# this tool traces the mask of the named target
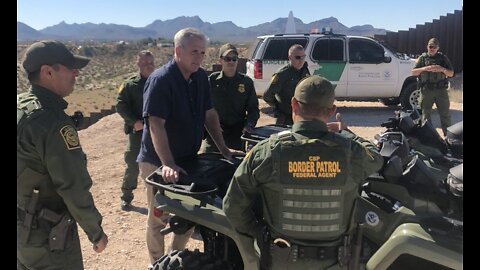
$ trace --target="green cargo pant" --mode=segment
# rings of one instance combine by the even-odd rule
[[[122,193],[121,199],[129,203],[134,199],[133,190],[137,188],[138,179],[139,173],[139,168],[136,159],[139,153],[141,144],[142,132],[128,134],[128,139],[125,153],[124,154],[124,158],[126,166],[121,189]]]
[[[224,129],[222,134],[226,145],[230,148],[242,151],[245,151],[245,143],[241,139],[243,127],[243,124],[240,126],[229,129]],[[219,151],[210,135],[206,131],[206,138],[202,141],[202,145],[200,150],[200,154],[201,153],[219,152]]]
[[[427,120],[431,121],[430,118],[433,104],[435,103],[437,107],[437,110],[440,116],[441,125],[444,135],[446,135],[447,129],[451,124],[450,103],[448,94],[448,90],[444,88],[439,89],[429,88],[421,88],[421,94],[419,100],[420,106],[422,110],[422,119],[423,121]]]
[[[292,116],[291,114],[287,114],[279,111],[276,111],[275,114],[276,121],[275,124],[278,125],[293,125],[293,121]]]
[[[48,243],[49,232],[44,228],[41,227],[32,229],[29,240],[26,245],[19,242],[21,230],[22,230],[22,222],[17,220],[17,270],[39,269],[46,270],[83,270],[84,268],[80,242],[76,223],[74,224],[66,243],[66,248],[62,251],[50,251]]]

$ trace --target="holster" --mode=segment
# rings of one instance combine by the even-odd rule
[[[268,270],[271,264],[271,255],[270,251],[271,237],[270,233],[266,224],[262,224],[257,227],[257,228],[255,233],[257,242],[258,247],[259,245],[260,253],[260,269],[262,270]]]
[[[39,189],[33,189],[32,194],[32,196],[28,204],[26,209],[22,212],[24,212],[23,217],[23,222],[22,229],[20,235],[20,243],[25,244],[29,241],[30,236],[33,223],[34,223],[35,215],[36,210],[39,196]],[[23,211],[17,207],[17,219],[19,215],[20,214],[18,210]]]
[[[69,233],[73,227],[74,221],[69,212],[65,212],[62,216],[50,210],[46,209],[42,209],[39,214],[39,218],[41,218],[53,223],[55,225],[51,228],[49,236],[49,246],[51,251],[60,250],[64,250],[68,239]]]
[[[58,224],[54,226],[50,232],[49,239],[49,243],[50,249],[51,251],[58,250],[64,250],[65,248],[69,233],[71,230],[73,226],[74,221],[68,212],[66,212],[62,217],[62,218]]]

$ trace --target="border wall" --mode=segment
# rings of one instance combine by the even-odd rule
[[[439,19],[435,19],[431,22],[427,22],[422,25],[418,25],[414,28],[409,28],[409,30],[403,30],[396,32],[387,32],[386,35],[375,35],[374,37],[379,40],[383,41],[398,51],[407,54],[412,57],[417,57],[421,54],[426,51],[427,43],[430,38],[435,37],[439,39],[440,45],[440,51],[446,54],[451,61],[454,68],[455,73],[459,73],[463,71],[463,7],[462,10],[455,10],[453,14],[449,13],[445,16],[440,16]]]

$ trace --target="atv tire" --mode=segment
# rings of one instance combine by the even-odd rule
[[[153,264],[152,270],[208,270],[232,270],[233,266],[228,262],[224,261],[219,258],[210,258],[210,256],[206,254],[201,252],[197,249],[191,251],[186,249],[182,251],[175,250],[163,256]]]

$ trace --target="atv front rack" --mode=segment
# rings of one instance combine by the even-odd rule
[[[291,128],[287,126],[280,125],[270,124],[272,125],[268,125],[254,128],[253,132],[251,133],[246,133],[241,136],[241,139],[244,141],[255,144],[261,141],[270,137],[270,135],[281,132],[282,131],[288,130]]]
[[[178,194],[192,196],[203,196],[215,194],[218,190],[217,186],[213,184],[208,184],[200,183],[194,179],[184,174],[180,174],[178,183],[168,183],[164,182],[161,172],[162,167],[160,167],[149,175],[145,180],[149,184],[156,187],[161,190],[166,190]]]
[[[241,162],[241,157],[237,157],[231,160],[227,160],[219,153],[203,153],[187,159],[178,160],[176,164],[185,170],[188,174],[180,174],[178,183],[168,183],[163,180],[162,173],[162,167],[160,167],[147,177],[145,181],[149,184],[157,188],[179,194],[190,196],[199,196],[212,195],[216,194],[222,198],[225,194],[231,179],[236,169]]]

